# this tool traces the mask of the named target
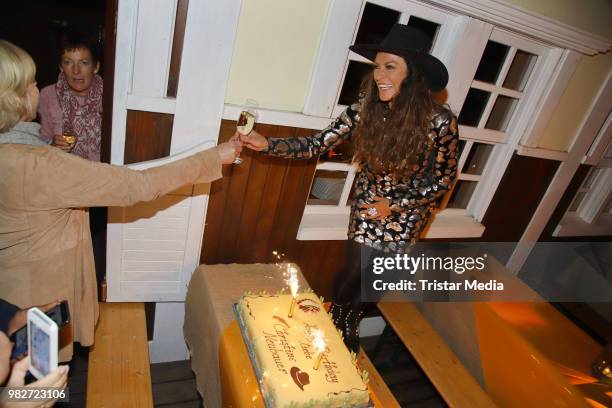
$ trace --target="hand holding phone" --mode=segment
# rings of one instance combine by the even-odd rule
[[[26,401],[14,402],[5,402],[4,398],[8,397],[9,389],[14,387],[35,389],[40,388],[51,388],[59,390],[65,390],[67,384],[69,368],[67,365],[63,365],[50,372],[47,376],[26,385],[25,380],[28,370],[30,361],[28,356],[13,365],[10,378],[5,385],[7,387],[2,395],[0,395],[0,406],[4,407],[27,408],[31,408],[43,406],[49,407],[55,404],[58,398],[51,394],[46,400],[38,400],[31,402]],[[64,394],[58,393],[59,398],[64,398]]]
[[[58,326],[53,320],[39,309],[35,307],[29,309],[27,314],[28,318],[27,330],[28,334],[28,352],[30,359],[29,370],[37,379],[41,379],[57,368],[58,358]]]
[[[14,343],[14,346],[11,355],[11,360],[16,360],[27,354],[28,348],[27,312],[27,309],[19,312],[26,314],[25,319],[23,319],[22,327],[17,330],[10,336],[10,340]],[[53,307],[46,310],[43,309],[48,316],[61,328],[69,322],[70,316],[67,301],[62,301],[61,303],[57,304]]]

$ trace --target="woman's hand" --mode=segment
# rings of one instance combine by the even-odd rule
[[[23,309],[16,312],[16,313],[13,317],[9,322],[7,331],[9,336],[27,324],[27,309]],[[45,305],[35,306],[44,312],[48,312],[56,306],[60,304],[60,301],[55,301]]]
[[[360,215],[365,219],[370,220],[381,220],[385,218],[391,214],[389,199],[377,196],[372,200],[376,201],[372,204],[364,204],[359,207],[364,211],[360,211]]]
[[[222,164],[232,164],[237,155],[242,151],[242,143],[233,136],[228,142],[222,143],[217,146],[218,151],[221,159]]]
[[[242,143],[248,148],[256,151],[260,151],[264,150],[268,148],[268,140],[264,136],[253,130],[247,135],[243,135],[238,132],[235,133],[234,137],[238,136]]]
[[[56,147],[67,152],[70,152],[74,146],[70,144],[64,139],[63,135],[54,135],[52,140],[51,145]]]
[[[35,382],[25,385],[25,377],[27,373],[29,365],[29,356],[14,364],[9,381],[7,382],[6,387],[45,388],[54,388],[60,390],[65,388],[67,384],[68,372],[68,366],[64,365],[60,366],[51,372],[46,376]],[[26,401],[12,402],[5,402],[4,400],[7,396],[4,394],[0,396],[1,406],[4,408],[19,408],[50,407],[55,404],[57,398],[51,398],[44,401],[39,400],[30,402]]]

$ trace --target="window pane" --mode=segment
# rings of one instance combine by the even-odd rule
[[[517,50],[516,54],[503,84],[503,87],[520,91],[523,91],[537,59],[536,55],[521,50]]]
[[[469,91],[465,101],[458,119],[459,124],[475,127],[477,126],[488,101],[490,93],[479,89],[471,88]]]
[[[493,41],[488,41],[476,72],[474,79],[479,80],[484,82],[495,83],[503,65],[510,47]]]
[[[469,153],[462,171],[463,174],[481,175],[493,148],[493,145],[482,143],[475,142],[472,146]]]
[[[579,192],[574,199],[571,205],[568,210],[570,212],[574,212],[576,211],[583,200],[586,194],[585,192]]]
[[[365,76],[372,72],[373,66],[365,63],[354,61],[349,61],[347,71],[340,95],[338,103],[344,105],[350,105],[357,101],[361,84]]]
[[[399,22],[400,12],[383,7],[370,3],[366,3],[356,38],[355,43],[359,44],[378,43],[384,38],[394,24]]]
[[[462,154],[466,144],[466,141],[460,139],[458,144],[457,151],[457,157],[461,157]]]
[[[582,188],[589,189],[596,178],[598,174],[599,170],[600,169],[595,168],[591,168],[591,169],[582,184]]]
[[[466,208],[478,182],[473,181],[458,180],[453,192],[449,200],[447,207],[450,208]]]
[[[432,46],[433,46],[436,35],[440,26],[436,23],[414,16],[411,16],[408,21],[407,25],[418,29],[422,31],[430,38]],[[431,50],[431,46],[430,48],[429,52]]]
[[[307,205],[338,205],[340,198],[346,179],[348,173],[344,171],[317,170],[315,174]]]
[[[499,95],[496,100],[490,115],[485,126],[485,128],[494,130],[505,131],[519,100],[501,95]]]

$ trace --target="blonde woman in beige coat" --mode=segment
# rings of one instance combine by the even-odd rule
[[[241,149],[240,142],[232,141],[166,165],[141,171],[89,161],[47,145],[38,139],[39,125],[33,122],[38,102],[38,91],[35,81],[35,64],[27,53],[13,44],[0,40],[0,297],[23,309],[61,299],[68,299],[72,320],[73,340],[89,347],[94,342],[94,327],[98,318],[97,291],[87,206],[127,206],[154,199],[187,184],[211,182],[221,177],[221,164],[230,164]],[[60,350],[60,358],[63,362],[72,357],[72,343]]]

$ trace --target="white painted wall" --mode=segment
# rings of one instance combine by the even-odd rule
[[[184,360],[189,359],[189,353],[184,340],[183,333],[183,327],[185,310],[185,306],[184,302],[160,302],[156,304],[153,340],[149,342],[149,355],[151,363],[157,363]]]
[[[226,103],[241,105],[247,98],[257,100],[260,106],[265,108],[301,112],[319,45],[327,10],[331,0],[243,0],[226,97]]]
[[[554,112],[539,141],[538,147],[567,152],[579,128],[583,119],[589,112],[590,105],[607,77],[609,72],[612,68],[612,51],[603,55],[589,56],[583,56],[578,65]]]

